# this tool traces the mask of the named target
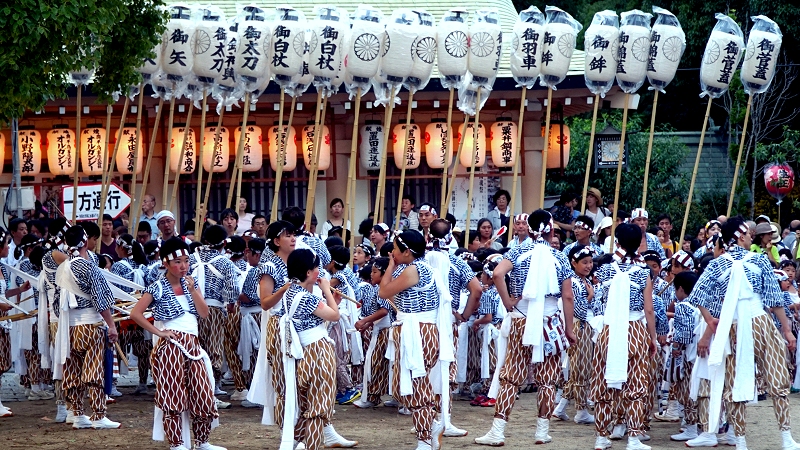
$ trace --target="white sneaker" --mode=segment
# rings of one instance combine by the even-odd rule
[[[215,398],[217,409],[228,409],[231,407],[231,403],[223,401],[215,397]]]
[[[196,450],[227,450],[225,447],[213,445],[208,442],[206,442],[195,446]]]
[[[400,405],[398,401],[396,399],[392,398],[391,399],[385,402],[384,401],[384,406],[387,407],[399,407]]]
[[[449,421],[445,427],[444,431],[443,436],[448,437],[460,437],[467,436],[468,431],[459,428],[455,426]]]
[[[569,421],[570,417],[566,414],[565,410],[569,403],[569,400],[563,398],[558,402],[557,406],[553,412],[552,417],[555,417],[563,421]]]
[[[407,407],[403,406],[398,409],[398,413],[402,415],[410,415],[412,414],[410,410]]]
[[[216,396],[223,395],[227,395],[227,392],[221,389],[219,385],[215,385],[214,395]]]
[[[655,414],[654,417],[656,420],[670,422],[677,422],[681,420],[680,413],[679,403],[675,400],[670,400],[666,410]]]
[[[504,446],[504,430],[507,423],[504,419],[494,418],[493,421],[492,426],[488,433],[483,436],[474,439],[475,444],[494,446]]]
[[[747,447],[745,436],[736,436],[736,450],[748,450]]]
[[[594,447],[594,450],[606,450],[611,448],[612,447],[612,443],[607,437],[601,436],[597,436]]]
[[[245,389],[241,391],[237,390],[230,396],[230,400],[233,401],[242,401],[247,399],[247,396],[249,392],[248,389]]]
[[[628,438],[628,442],[625,450],[651,450],[651,447],[642,443],[639,437],[634,437],[632,436]]]
[[[736,441],[735,428],[733,424],[730,424],[726,433],[724,436],[724,443],[729,446],[734,446],[736,445]],[[720,438],[720,442],[722,443],[722,441]]]
[[[73,424],[75,421],[75,416],[73,411],[68,409],[67,414],[65,419],[65,423],[69,424]]]
[[[68,413],[66,407],[66,405],[62,404],[57,404],[57,413],[54,422],[58,423],[62,423],[66,422],[67,417]]]
[[[109,396],[112,397],[116,398],[117,397],[121,397],[123,394],[118,390],[116,385],[114,385],[113,387],[112,385],[112,390]]]
[[[73,429],[85,429],[92,428],[93,424],[89,417],[85,415],[76,416],[72,425]]]
[[[103,419],[92,421],[92,428],[97,429],[117,429],[121,427],[121,423],[116,422],[112,421],[106,417],[101,418]]]
[[[432,448],[431,444],[425,441],[419,440],[417,446],[415,450],[432,450]]]
[[[535,444],[543,444],[548,443],[552,441],[552,437],[548,435],[549,431],[550,420],[546,418],[537,418],[537,426],[535,434]]]
[[[437,450],[441,449],[441,443],[444,431],[444,426],[443,422],[438,420],[434,419],[432,424],[431,437],[431,450]]]
[[[622,423],[623,424],[619,424],[615,425],[610,436],[609,437],[610,440],[619,440],[626,436],[627,429],[626,424]]]
[[[367,409],[372,408],[377,406],[376,404],[367,400],[362,396],[359,400],[353,402],[353,406],[360,409]]]
[[[651,437],[647,434],[645,433],[638,437],[641,442],[646,442],[651,440]]]
[[[30,401],[49,400],[55,397],[54,393],[48,391],[38,390],[31,390],[29,395],[26,398]]]
[[[323,430],[324,438],[324,448],[349,448],[354,447],[358,445],[358,441],[351,441],[346,439],[337,433],[332,424],[326,425]]]
[[[670,438],[671,440],[676,441],[688,441],[694,439],[698,437],[697,424],[693,424],[691,425],[687,425],[682,433],[673,435]]]
[[[574,418],[574,422],[578,424],[593,424],[595,421],[595,417],[588,412],[588,411],[584,409],[577,412]]]
[[[783,450],[800,450],[800,444],[794,441],[790,430],[784,430],[786,431],[781,431]]]
[[[716,434],[708,432],[701,432],[696,438],[686,441],[685,444],[688,447],[716,447],[718,444],[718,440]]]
[[[177,446],[170,446],[170,450],[191,450],[182,444],[181,444]]]

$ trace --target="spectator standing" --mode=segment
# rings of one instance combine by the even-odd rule
[[[600,191],[596,188],[590,188],[587,193],[586,200],[586,209],[584,214],[591,219],[595,224],[599,224],[604,217],[612,217],[612,211],[605,207],[603,207],[603,199]]]
[[[254,218],[254,214],[247,212],[248,203],[246,199],[242,197],[243,198],[239,198],[238,207],[238,224],[236,230],[236,235],[241,236],[243,232],[251,229],[252,225],[252,219]]]
[[[414,211],[415,203],[415,199],[409,195],[404,195],[402,198],[400,208],[401,206],[400,224],[394,224],[396,229],[404,231],[407,230],[412,230],[419,231],[419,222],[418,213]]]
[[[350,230],[350,221],[348,221],[346,226],[343,218],[344,206],[344,201],[340,198],[334,198],[329,205],[329,217],[320,229],[320,235],[323,240],[327,238],[331,229],[338,226]]]
[[[116,250],[116,242],[114,233],[113,218],[108,214],[104,214],[103,217],[101,229],[101,237],[100,254],[109,254],[115,262],[119,260]]]
[[[574,208],[577,206],[579,198],[576,193],[569,192],[561,194],[560,199],[550,211],[553,217],[553,220],[556,225],[563,230],[568,231],[572,231],[574,218],[573,216]]]
[[[138,222],[145,222],[149,223],[153,234],[153,239],[156,239],[161,235],[157,226],[157,218],[155,213],[156,201],[155,197],[150,194],[146,194],[142,201],[142,214]]]
[[[496,192],[493,197],[493,200],[496,206],[488,213],[487,217],[491,222],[493,229],[497,230],[504,226],[509,226],[509,218],[510,212],[508,208],[511,196],[509,192],[501,189]]]

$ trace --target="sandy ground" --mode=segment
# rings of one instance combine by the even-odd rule
[[[152,395],[135,396],[126,394],[114,405],[109,405],[109,417],[124,424],[122,429],[101,431],[87,430],[73,431],[68,425],[52,423],[56,408],[52,401],[5,403],[14,410],[15,417],[1,420],[0,446],[3,450],[20,448],[40,450],[106,448],[131,449],[168,449],[167,443],[151,441],[153,409]],[[395,448],[413,450],[416,446],[410,417],[398,415],[394,409],[381,406],[371,410],[359,410],[351,406],[337,406],[333,423],[342,436],[360,441],[358,448],[369,449]],[[279,429],[260,425],[261,409],[244,409],[238,405],[221,412],[221,426],[212,432],[211,442],[232,449],[278,449]],[[748,446],[750,450],[772,450],[782,448],[773,413],[772,401],[768,401],[747,407]],[[482,448],[473,444],[473,438],[484,434],[491,425],[493,409],[474,407],[465,402],[454,403],[453,415],[455,424],[470,431],[465,438],[445,438],[442,448]],[[506,433],[506,448],[527,449],[532,446],[535,427],[536,394],[523,394],[516,406]],[[554,421],[551,426],[552,443],[538,448],[547,449],[593,449],[593,426]],[[683,443],[669,442],[669,435],[678,432],[676,424],[654,422],[651,434],[653,438],[649,443],[653,449],[685,449]],[[792,414],[796,419],[800,417],[800,395],[791,395]],[[615,441],[613,449],[625,449],[625,441]],[[132,393],[132,388],[121,389],[124,394]],[[800,439],[800,430],[794,436]],[[574,414],[574,410],[568,409],[570,415]]]

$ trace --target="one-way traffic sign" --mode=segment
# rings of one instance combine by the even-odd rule
[[[66,218],[72,219],[73,209],[76,203],[77,205],[77,220],[98,220],[101,203],[102,183],[95,183],[93,184],[82,184],[78,186],[77,202],[75,200],[73,185],[66,185],[62,186],[62,210]],[[110,215],[115,219],[119,217],[131,204],[131,196],[114,183],[110,183],[105,201],[104,213]]]

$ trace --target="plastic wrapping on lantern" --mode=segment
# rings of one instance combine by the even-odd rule
[[[769,194],[773,196],[777,201],[778,206],[782,203],[782,199],[791,192],[794,186],[794,172],[791,166],[787,163],[771,163],[766,166],[764,170],[764,177],[765,187]]]
[[[273,26],[273,33],[270,50],[271,58],[270,70],[274,80],[282,89],[293,88],[297,75],[302,69],[303,63],[308,61],[306,49],[306,33],[307,23],[305,15],[300,11],[288,6],[276,7],[275,13],[276,17]]]
[[[620,38],[616,74],[617,83],[624,93],[633,94],[643,85],[647,75],[647,69],[650,52],[650,42],[651,34],[650,21],[653,15],[637,10],[621,12]]]
[[[314,7],[313,19],[309,20],[308,27],[310,32],[309,45],[309,71],[313,78],[312,82],[316,88],[331,91],[333,81],[339,71],[340,63],[343,57],[342,40],[345,31],[349,29],[349,21],[344,10],[332,5],[324,5]]]
[[[265,93],[271,81],[270,77],[262,80],[261,85],[251,92],[251,104],[257,104],[259,97]]]
[[[437,51],[437,60],[441,85],[446,89],[457,88],[461,82],[468,69],[469,47],[469,28],[467,20],[468,14],[467,9],[455,8],[445,13],[438,26]]]
[[[396,9],[386,25],[386,37],[384,41],[382,58],[380,65],[382,74],[389,86],[399,87],[410,74],[413,66],[412,49],[413,43],[417,36],[417,30],[420,26],[418,14],[409,9]]]
[[[457,107],[465,114],[472,116],[474,116],[478,108],[482,109],[486,102],[492,89],[492,86],[481,86],[480,95],[480,105],[477,104],[478,87],[473,87],[472,78],[472,74],[468,72],[458,90],[458,100]]]
[[[163,99],[164,101],[168,101],[172,98],[173,92],[172,87],[172,83],[168,83],[166,74],[160,72],[153,75],[150,80],[150,83],[153,89],[152,97],[154,98]]]
[[[557,85],[565,79],[570,65],[572,54],[576,46],[577,35],[584,28],[570,14],[556,7],[546,6],[546,16],[545,35],[543,39],[542,58],[542,65],[540,73],[540,85],[555,89]]]
[[[235,72],[237,85],[241,91],[252,92],[262,85],[264,79],[269,79],[270,75],[269,68],[270,58],[269,51],[272,32],[272,22],[269,20],[267,10],[253,4],[249,4],[240,10],[236,20],[238,31],[238,43],[235,60]]]
[[[381,71],[372,79],[372,86],[375,97],[374,106],[377,106],[381,105],[385,107],[388,106],[390,101],[394,101],[395,105],[401,105],[401,100],[398,95],[400,89],[394,86],[394,98],[390,100],[391,93],[394,85],[388,82],[386,74]]]
[[[469,84],[467,85],[470,90],[477,90],[480,86],[485,91],[491,90],[497,75],[502,49],[502,37],[503,33],[499,21],[499,16],[496,8],[478,9],[473,16],[473,23],[469,26],[470,48],[470,55],[468,59]],[[488,92],[483,93],[488,96]]]
[[[218,6],[203,6],[201,13],[201,19],[196,23],[193,49],[194,53],[193,70],[196,77],[196,83],[205,88],[211,88],[216,78],[221,75],[224,63],[229,30],[224,14]]]
[[[665,88],[673,79],[678,68],[681,58],[686,47],[686,40],[685,35],[677,18],[668,10],[654,6],[652,11],[658,15],[651,31],[651,45],[647,71],[647,75],[650,86],[647,90],[658,90],[664,94]]]
[[[744,45],[743,34],[738,24],[729,17],[718,12],[715,16],[717,20],[705,48],[700,69],[701,98],[707,95],[713,98],[718,98],[726,92],[742,56],[742,52]]]
[[[344,56],[340,60],[339,64],[339,68],[335,77],[331,82],[331,95],[337,93],[342,85],[345,81],[345,73],[344,66],[346,58],[346,49],[349,47],[351,38],[351,29],[346,29],[343,33],[342,41],[341,46]]]
[[[750,95],[765,92],[769,87],[774,77],[776,65],[782,42],[782,34],[779,25],[764,15],[750,17],[755,22],[749,34],[741,71],[741,79],[745,92]]]
[[[510,55],[510,62],[512,75],[518,86],[530,89],[534,87],[539,75],[541,66],[541,51],[544,32],[545,16],[536,6],[530,6],[529,8],[521,12],[517,21],[514,26]]]
[[[415,92],[424,89],[430,80],[436,57],[437,51],[437,30],[435,26],[433,16],[428,13],[424,10],[415,10],[414,12],[418,14],[420,26],[417,29],[418,34],[412,45],[412,57],[413,63],[411,72],[402,85],[411,92]]]
[[[202,11],[183,3],[170,5],[169,11],[170,17],[163,35],[164,45],[161,54],[161,71],[167,75],[167,82],[172,84],[175,95],[182,95],[192,75],[194,55],[193,50],[193,38],[196,25]]]
[[[81,86],[88,85],[90,80],[94,74],[94,70],[82,67],[80,70],[74,72],[70,72],[70,78],[73,85],[77,86]]]
[[[589,91],[604,98],[606,94],[613,86],[616,74],[616,64],[618,55],[619,37],[619,20],[615,11],[606,10],[594,14],[592,22],[585,32],[584,37],[584,49],[585,53],[584,76],[586,86]]]
[[[372,78],[377,75],[380,66],[384,45],[385,35],[385,21],[383,13],[378,9],[364,5],[358,5],[351,23],[350,37],[344,62],[344,73],[346,88],[352,97],[360,87],[362,91],[362,95],[369,91],[372,84]]]
[[[286,92],[293,97],[298,98],[304,94],[311,86],[313,82],[313,75],[310,73],[308,61],[305,61],[300,73],[295,78],[294,85],[287,89]],[[306,60],[308,57],[308,52],[306,55]]]

